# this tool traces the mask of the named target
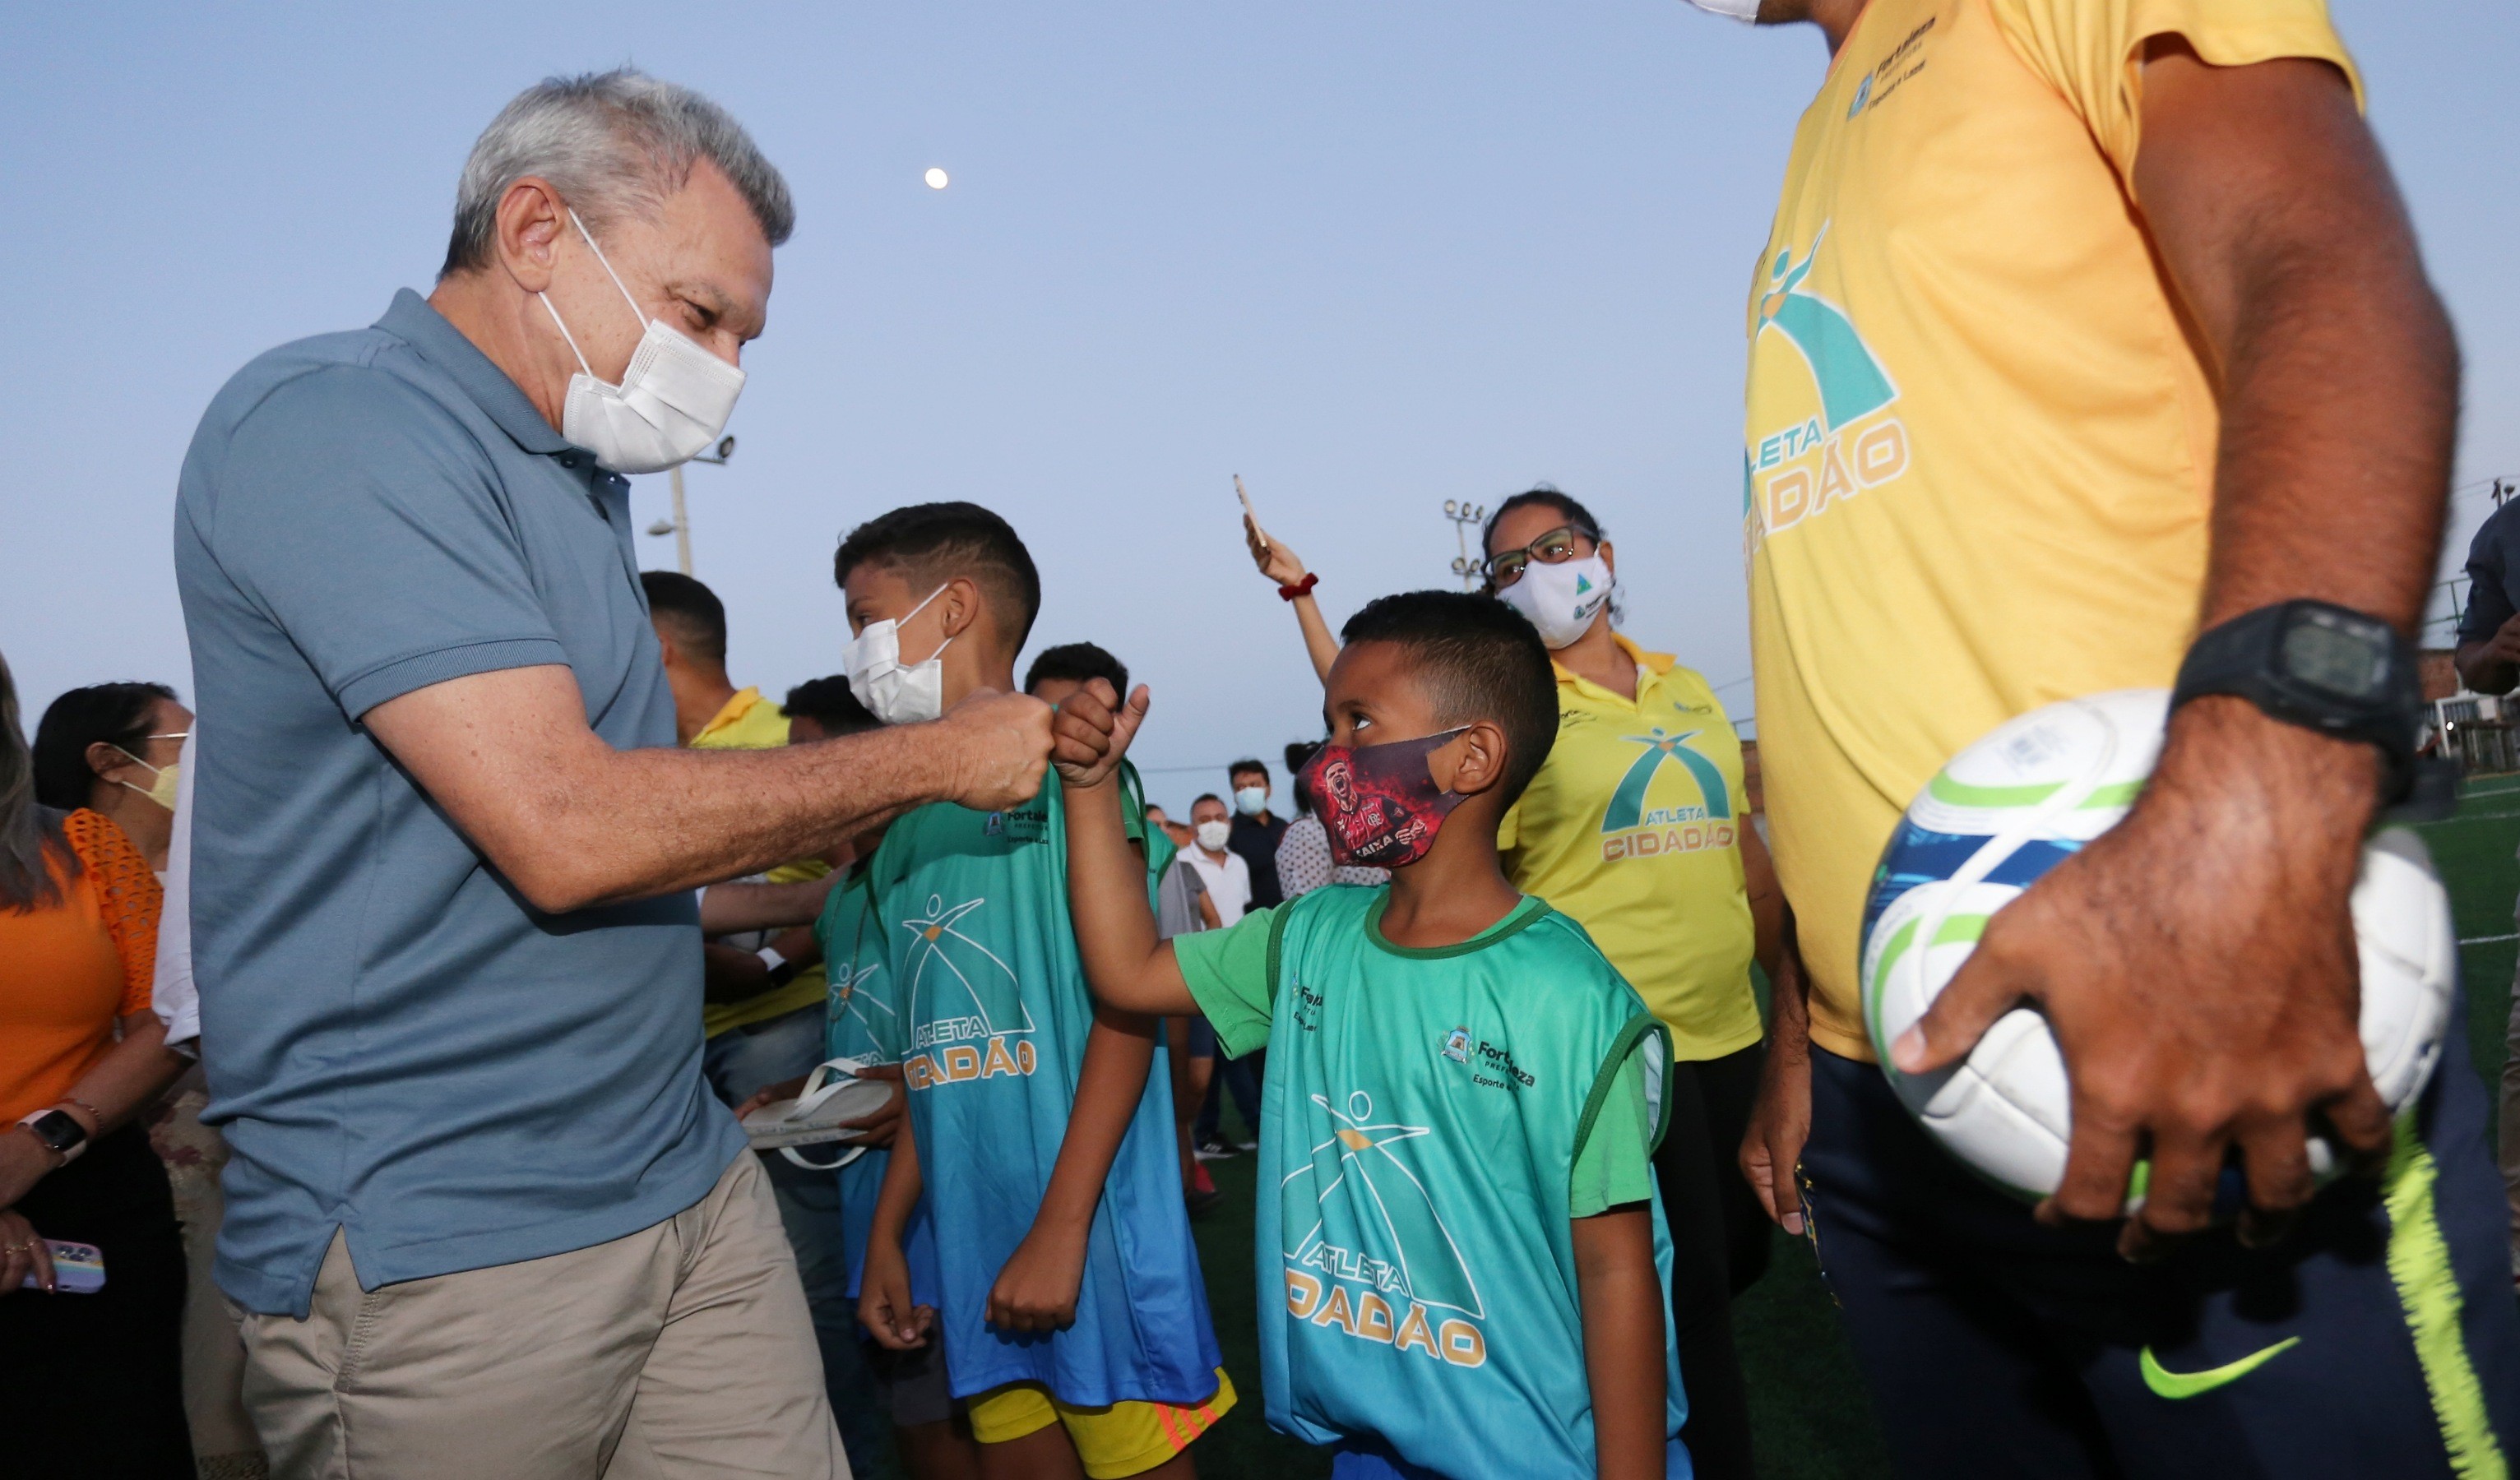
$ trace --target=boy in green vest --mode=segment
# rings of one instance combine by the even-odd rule
[[[1070,908],[1090,986],[1105,1007],[1138,1014],[1205,1011],[1229,1053],[1268,1047],[1257,1248],[1267,1416],[1274,1427],[1337,1450],[1334,1476],[1686,1476],[1685,1400],[1662,1312],[1668,1308],[1669,1245],[1648,1161],[1661,1127],[1665,1032],[1576,923],[1507,883],[1496,849],[1497,823],[1548,754],[1557,718],[1548,651],[1522,616],[1483,597],[1423,591],[1376,600],[1353,617],[1326,684],[1329,742],[1305,770],[1338,862],[1390,868],[1389,885],[1326,887],[1219,930],[1159,942],[1125,826],[1119,765],[1149,702],[1095,683],[1060,705],[1054,755],[1065,796]]]

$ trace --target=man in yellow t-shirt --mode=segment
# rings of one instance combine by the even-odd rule
[[[2502,1436],[2520,1432],[2520,1336],[2491,1233],[2481,1097],[2455,1032],[2419,1113],[2398,1137],[2362,1067],[2346,899],[2390,741],[2330,739],[2222,690],[2178,708],[2152,785],[2128,820],[2008,907],[1916,1032],[1872,1046],[1858,1010],[1858,939],[1872,870],[1902,809],[1950,756],[2010,717],[2072,695],[2171,684],[2199,633],[2307,598],[2361,612],[2377,661],[2401,664],[2432,572],[2455,418],[2456,355],[2379,153],[2358,112],[2360,78],[2316,0],[1701,0],[1703,8],[1821,26],[1832,63],[1797,132],[1775,222],[1751,280],[1743,498],[1766,802],[1809,990],[1784,990],[1745,1168],[1788,1228],[1800,1228],[1799,1161],[1823,1257],[1902,1466],[1915,1473],[2502,1473]],[[2076,1086],[2071,1161],[2040,1219],[1962,1174],[1905,1115],[1868,1058],[1887,1051],[1912,1074],[1950,1064],[2024,998],[2047,1012]],[[2304,1140],[2316,1119],[2367,1170],[2388,1163],[2384,1215],[2364,1183],[2311,1202]],[[2254,1254],[2212,1226],[2217,1194],[2246,1187],[2237,1234],[2279,1250]],[[2141,1211],[2118,1219],[2138,1155],[2150,1163]],[[2110,1247],[2169,1265],[2138,1275]]]

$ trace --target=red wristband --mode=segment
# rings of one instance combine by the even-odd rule
[[[1318,584],[1318,574],[1308,572],[1301,581],[1293,584],[1282,584],[1278,589],[1278,593],[1283,601],[1291,602],[1303,596],[1310,595]]]

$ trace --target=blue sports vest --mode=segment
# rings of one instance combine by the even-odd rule
[[[868,868],[861,864],[830,895],[814,929],[825,958],[828,985],[826,1057],[847,1056],[871,1063],[898,1063],[907,1035],[898,1022],[887,970],[885,935],[877,924]],[[887,1149],[870,1149],[836,1170],[844,1244],[848,1261],[847,1293],[854,1300],[860,1293],[867,1241],[890,1155]],[[904,1254],[911,1276],[914,1302],[934,1306],[937,1301],[935,1233],[925,1199],[921,1200],[904,1231]],[[830,1149],[818,1146],[802,1152],[811,1159],[828,1160]]]
[[[1596,1473],[1592,1409],[1571,1229],[1570,1183],[1576,1149],[1612,1089],[1615,1073],[1642,1042],[1653,1118],[1662,1125],[1661,1068],[1668,1060],[1666,1032],[1575,922],[1532,898],[1491,933],[1454,947],[1412,951],[1388,945],[1375,928],[1388,887],[1328,886],[1285,904],[1273,919],[1270,951],[1272,1016],[1263,1108],[1256,1246],[1267,1415],[1271,1425],[1317,1444],[1361,1440],[1451,1477],[1576,1476]],[[1676,1434],[1688,1412],[1667,1321],[1668,1433]],[[1652,1204],[1655,1255],[1668,1308],[1670,1245],[1658,1194]]]
[[[909,1035],[903,1060],[926,1200],[938,1228],[940,1317],[952,1392],[964,1397],[1013,1381],[1038,1381],[1066,1404],[1093,1408],[1126,1400],[1194,1405],[1216,1393],[1219,1359],[1183,1197],[1165,1058],[1156,1054],[1139,1108],[1115,1155],[1092,1228],[1073,1325],[1048,1337],[1004,1334],[984,1323],[986,1298],[1004,1264],[1031,1227],[1066,1131],[1093,1013],[1070,921],[1061,794],[1055,772],[1030,804],[986,815],[947,803],[929,804],[894,822],[870,871],[896,1006]],[[1133,773],[1126,774],[1126,824],[1133,837],[1143,830]]]

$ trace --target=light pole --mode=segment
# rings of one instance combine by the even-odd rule
[[[1468,556],[1467,535],[1468,528],[1484,521],[1488,512],[1484,505],[1474,505],[1466,501],[1446,500],[1443,507],[1445,515],[1457,526],[1457,547],[1460,553],[1452,563],[1453,572],[1462,579],[1465,591],[1476,592],[1482,581],[1481,563]]]
[[[656,520],[645,531],[652,537],[676,536],[679,571],[688,576],[694,573],[689,520],[682,465],[676,465],[669,472],[672,506],[672,518]],[[716,466],[725,466],[735,450],[737,440],[730,434],[716,444],[713,456],[706,454],[697,455],[690,461]]]

